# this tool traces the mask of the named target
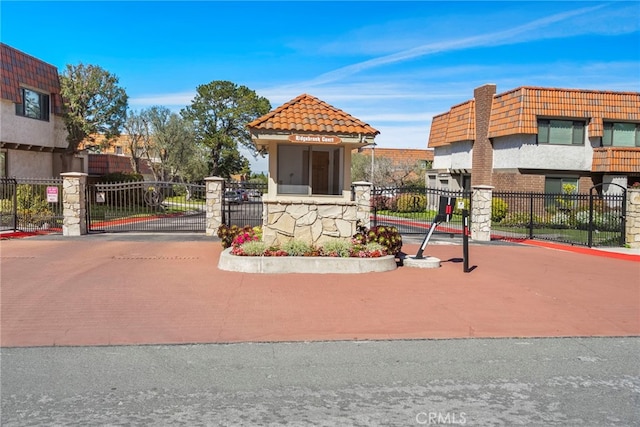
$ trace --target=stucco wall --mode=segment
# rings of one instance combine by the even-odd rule
[[[563,170],[590,171],[593,153],[592,143],[586,141],[582,146],[536,144],[536,135],[513,135],[494,139],[493,143],[494,151],[493,155],[494,169],[513,169],[517,168],[524,169]]]
[[[440,147],[436,147],[434,150],[434,159],[432,168],[436,170],[451,169],[471,169],[472,163],[472,151],[473,143],[470,141],[463,141]]]
[[[34,178],[49,177],[53,177],[53,156],[58,154],[43,152],[17,150],[7,150],[7,176],[12,177]]]
[[[39,146],[64,148],[67,146],[66,137],[66,132],[63,121],[60,117],[50,114],[50,120],[46,121],[29,118],[16,115],[15,110],[15,104],[6,100],[2,100],[0,104],[0,141],[7,143],[13,143]]]

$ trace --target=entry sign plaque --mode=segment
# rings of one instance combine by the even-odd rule
[[[58,187],[50,186],[46,187],[47,202],[52,203],[58,203]]]
[[[290,135],[288,139],[292,142],[305,143],[333,144],[338,144],[341,142],[341,138],[336,136],[320,135],[299,135],[293,134],[295,135]]]

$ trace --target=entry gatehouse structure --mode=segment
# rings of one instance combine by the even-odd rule
[[[364,226],[369,226],[371,184],[363,182],[351,183],[351,153],[355,149],[374,144],[374,137],[380,133],[370,125],[319,99],[307,94],[303,94],[248,124],[252,139],[258,150],[269,155],[268,191],[263,198],[263,240],[269,244],[281,244],[294,238],[319,246],[331,239],[347,239],[355,234],[357,221],[361,221]]]

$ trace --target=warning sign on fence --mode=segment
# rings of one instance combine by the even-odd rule
[[[58,187],[50,186],[46,188],[47,200],[47,202],[52,203],[58,203]]]

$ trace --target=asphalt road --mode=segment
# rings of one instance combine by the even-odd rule
[[[1,348],[2,426],[49,425],[186,425],[405,426],[409,425],[538,426],[640,426],[640,338],[559,338],[551,339],[487,339],[351,342],[105,347]]]

